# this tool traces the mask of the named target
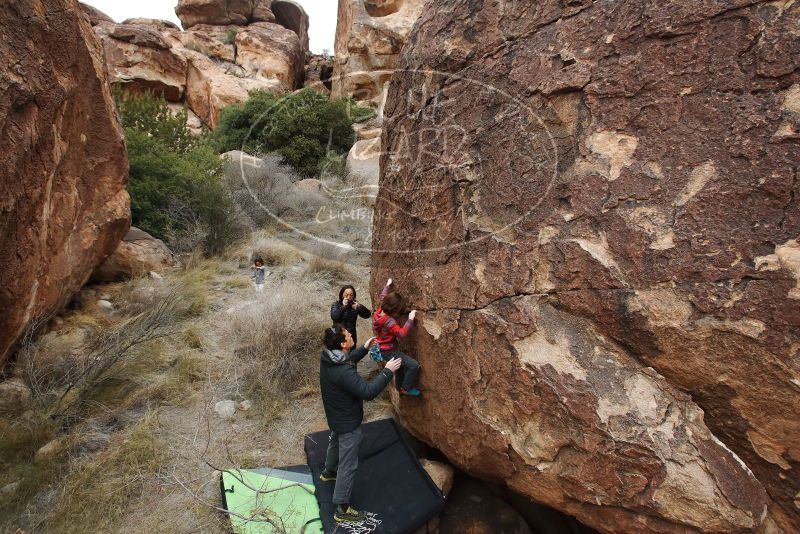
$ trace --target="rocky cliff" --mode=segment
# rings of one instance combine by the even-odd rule
[[[350,174],[363,182],[368,196],[374,197],[378,188],[380,146],[379,141],[384,105],[390,79],[399,62],[401,52],[407,41],[412,28],[424,8],[425,0],[339,0],[331,92],[332,98],[351,97],[362,105],[369,106],[376,110],[378,116],[368,127],[356,130],[359,140],[352,148],[347,159],[347,169]]]
[[[390,78],[399,61],[399,55],[415,22],[422,11],[425,0],[339,0],[337,24],[332,92],[334,98],[350,96],[361,103],[382,111],[385,92]]]
[[[75,0],[46,0],[38,2],[6,2],[0,5],[0,55],[3,59],[0,74],[0,182],[0,249],[4,254],[0,277],[0,367],[6,360],[9,350],[31,322],[60,308],[85,282],[95,267],[113,251],[130,224],[129,198],[126,191],[127,161],[122,132],[110,97],[101,50],[88,23]]]
[[[147,19],[129,19],[120,24],[110,22],[95,10],[87,8],[87,12],[103,45],[105,60],[111,82],[129,92],[152,91],[163,95],[168,101],[188,106],[191,121],[200,122],[211,129],[217,126],[221,111],[225,106],[246,100],[249,91],[260,89],[281,93],[302,87],[308,46],[308,16],[299,4],[286,0],[181,0],[175,9],[186,31],[169,22]]]
[[[800,40],[798,3],[723,0],[699,3],[632,1],[511,2],[446,0],[428,5],[404,50],[401,67],[414,71],[393,76],[385,110],[380,189],[376,210],[372,289],[376,293],[387,276],[393,276],[414,307],[425,311],[409,351],[422,361],[424,400],[401,400],[397,407],[407,427],[473,475],[506,483],[510,488],[569,513],[605,532],[800,532],[800,426],[796,423],[800,405],[800,179]]]

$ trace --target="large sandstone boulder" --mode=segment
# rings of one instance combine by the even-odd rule
[[[0,365],[5,363],[10,349],[32,321],[45,316],[67,303],[73,293],[85,283],[94,268],[112,252],[130,225],[129,197],[126,191],[127,161],[122,132],[110,96],[101,51],[85,15],[75,0],[47,0],[40,2],[5,2],[0,5],[0,55],[3,59],[0,69],[0,179],[0,249],[5,257],[0,272]]]
[[[447,0],[428,5],[406,47],[401,66],[418,72],[394,77],[386,106],[381,179],[375,224],[372,290],[392,275],[413,306],[424,311],[410,350],[422,363],[423,400],[398,400],[398,411],[412,433],[444,452],[455,465],[479,477],[504,482],[512,489],[570,514],[603,532],[752,532],[768,524],[773,532],[800,532],[800,427],[796,421],[800,400],[800,247],[800,182],[797,178],[800,42],[791,30],[800,24],[800,5],[765,2],[554,2],[526,3]]]
[[[92,282],[113,282],[131,279],[152,272],[161,272],[179,267],[179,263],[164,242],[137,228],[131,227],[117,248],[94,272],[92,276]]]
[[[175,34],[181,45],[186,48],[201,53],[209,58],[219,60],[231,64],[235,63],[236,56],[235,47],[235,41],[239,28],[231,25],[227,26],[195,25],[189,30]]]
[[[269,8],[270,0],[179,0],[175,11],[184,29],[188,29],[198,24],[223,25],[245,25],[257,20],[269,22],[274,21],[274,16]],[[257,14],[255,19],[254,14],[257,8]]]
[[[280,93],[294,90],[302,86],[308,43],[308,17],[299,5],[286,0],[276,3],[278,16],[272,14],[270,1],[210,1],[180,2],[178,9],[188,30],[182,31],[171,22],[140,18],[128,19],[121,25],[99,19],[94,29],[104,46],[106,64],[112,83],[131,93],[153,92],[164,95],[169,102],[187,105],[204,126],[214,128],[224,107],[247,100],[250,91],[260,89]],[[190,128],[197,129],[197,124],[189,124]]]
[[[177,102],[182,100],[186,90],[187,62],[183,55],[170,46],[169,42],[162,34],[163,30],[148,24],[100,24],[95,27],[95,31],[103,46],[106,65],[111,83],[121,85],[125,90],[135,93],[141,93],[151,91],[162,95],[169,101]]]
[[[397,66],[400,53],[416,20],[422,12],[426,0],[339,0],[335,46],[334,70],[332,84],[332,97],[350,96],[361,103],[381,110],[386,89],[393,71]]]
[[[291,30],[297,34],[304,54],[307,54],[309,50],[309,38],[308,34],[309,24],[309,17],[301,5],[297,2],[293,0],[273,0],[270,7],[275,16],[275,22],[286,28]]]
[[[202,54],[186,50],[184,54],[188,61],[188,69],[186,102],[191,109],[207,127],[214,129],[218,124],[221,112],[227,106],[243,102],[248,99],[250,90],[263,90],[280,92],[286,88],[278,79],[252,78],[246,78],[230,74],[219,67],[207,57]]]
[[[297,34],[277,24],[269,23],[254,23],[240,30],[236,35],[235,42],[237,53],[235,62],[244,69],[250,77],[278,80],[287,88],[293,89],[302,85],[305,61],[305,53],[301,46]]]
[[[79,2],[79,6],[84,13],[89,19],[91,25],[94,26],[103,22],[108,23],[114,23],[115,21],[110,17],[98,9],[92,6]]]

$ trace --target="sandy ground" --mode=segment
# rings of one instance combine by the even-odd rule
[[[327,428],[318,387],[306,388],[289,396],[284,406],[264,407],[255,405],[247,411],[238,410],[231,419],[223,419],[214,412],[215,403],[222,400],[247,401],[235,346],[227,330],[231,315],[257,307],[284,283],[301,280],[308,259],[297,264],[270,268],[264,292],[256,294],[252,286],[231,287],[230,278],[248,279],[250,270],[234,260],[225,263],[226,269],[214,276],[209,286],[210,300],[207,313],[196,322],[206,344],[204,352],[209,360],[208,377],[196,391],[189,393],[190,401],[178,406],[161,408],[158,413],[159,432],[170,447],[171,465],[154,480],[153,491],[142,496],[128,511],[117,531],[121,533],[162,532],[227,532],[227,522],[212,507],[220,505],[219,472],[214,468],[253,467],[277,467],[305,464],[303,441],[306,434]],[[364,256],[347,263],[354,276],[351,283],[361,290],[359,300],[369,306],[366,287],[370,276]],[[324,318],[338,293],[338,284],[313,292],[314,302],[309,302],[309,313],[318,313]],[[392,416],[392,410],[387,394],[365,405],[367,421]],[[372,361],[359,364],[359,372],[366,377],[378,369]],[[364,320],[358,324],[364,341],[369,331],[369,322]],[[319,368],[315,365],[309,370],[316,383]],[[164,521],[168,519],[170,528],[164,530]]]

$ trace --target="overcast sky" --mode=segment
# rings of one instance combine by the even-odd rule
[[[180,22],[175,14],[174,9],[177,4],[177,0],[138,0],[134,1],[106,0],[82,0],[83,2],[99,9],[118,22],[134,17],[171,20],[180,26]],[[311,51],[319,54],[326,48],[333,54],[338,1],[333,0],[295,0],[304,7],[310,18],[309,38]]]

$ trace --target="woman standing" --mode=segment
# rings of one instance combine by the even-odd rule
[[[355,344],[357,344],[357,336],[356,321],[359,316],[365,319],[370,319],[372,310],[357,302],[355,288],[351,285],[345,285],[340,290],[339,295],[339,299],[332,304],[330,314],[334,324],[339,323],[343,325],[350,333]]]

